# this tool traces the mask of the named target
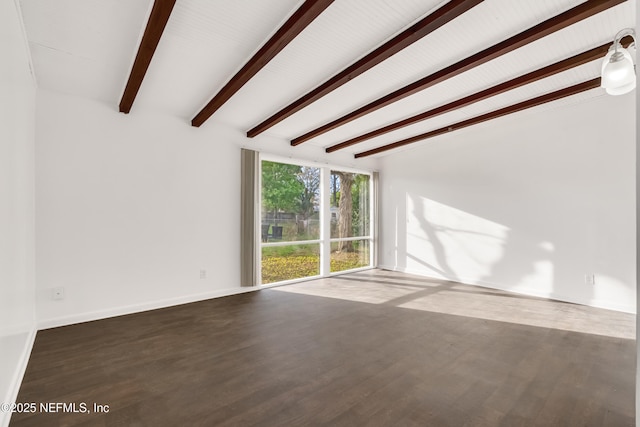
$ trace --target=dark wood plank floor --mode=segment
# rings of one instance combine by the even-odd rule
[[[321,296],[303,294],[305,286],[330,289],[339,282],[358,287],[358,280],[372,279],[367,287],[399,287],[395,284],[375,283],[375,273],[359,274],[285,288],[272,289],[38,332],[18,402],[87,404],[90,411],[94,403],[109,405],[109,413],[56,413],[14,414],[10,426],[288,426],[311,425],[352,426],[634,426],[635,340],[484,318],[488,316],[467,316]],[[475,298],[486,298],[477,288],[441,283],[435,292],[417,291],[424,299],[454,287],[479,311]],[[597,323],[618,314],[590,308]],[[381,282],[394,280],[389,274]]]

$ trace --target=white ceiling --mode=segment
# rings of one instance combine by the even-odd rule
[[[151,109],[183,118],[187,127],[192,118],[303,2],[299,0],[178,0],[132,109],[132,121],[136,110]],[[246,131],[284,107],[446,2],[435,0],[337,0],[209,119]],[[151,6],[151,0],[22,0],[21,5],[39,87],[105,102],[117,109]],[[292,139],[405,85],[471,55],[579,4],[580,0],[486,0],[458,18],[265,132],[268,135]],[[610,41],[619,29],[635,26],[635,0],[617,6],[316,138],[306,143],[325,147],[467,95]],[[356,153],[450,124],[599,76],[600,62],[594,62],[469,106],[350,147],[346,151]],[[536,108],[557,108],[604,94],[600,88]]]

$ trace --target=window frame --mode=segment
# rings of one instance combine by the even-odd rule
[[[261,288],[273,287],[344,274],[367,270],[375,268],[374,262],[377,249],[377,239],[375,234],[378,219],[375,215],[374,203],[377,198],[373,193],[376,187],[373,182],[374,176],[374,171],[291,158],[261,152],[257,152],[258,156],[257,169],[257,177],[258,203],[255,210],[256,244],[256,252],[257,286]],[[320,169],[321,178],[320,193],[320,238],[311,240],[278,242],[262,242],[261,235],[262,193],[262,167],[263,161],[275,162]],[[329,182],[331,171],[349,172],[369,176],[369,235],[340,238],[330,238],[330,224],[331,220],[329,194]],[[298,245],[305,244],[320,244],[320,274],[312,276],[264,284],[262,282],[262,248],[267,247]],[[363,240],[369,241],[369,265],[352,269],[334,272],[330,272],[331,248],[332,243],[343,241],[361,241]]]

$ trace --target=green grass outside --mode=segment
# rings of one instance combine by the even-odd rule
[[[318,251],[319,245],[292,245],[290,246],[268,247],[262,249],[262,283],[264,284],[319,275],[320,273],[319,267],[320,259]],[[364,247],[362,251],[348,252],[332,252],[331,257],[331,272],[342,271],[362,267],[369,265],[369,253]]]

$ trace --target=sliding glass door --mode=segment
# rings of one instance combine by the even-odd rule
[[[261,182],[260,239],[261,283],[266,284],[325,276],[335,273],[371,266],[371,177],[367,174],[272,160],[261,160]]]

